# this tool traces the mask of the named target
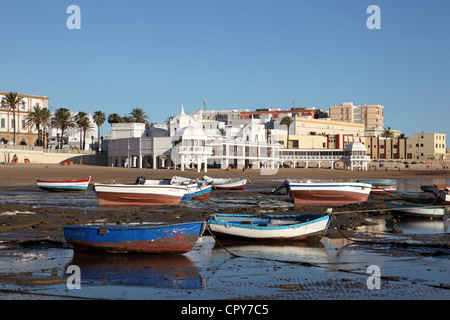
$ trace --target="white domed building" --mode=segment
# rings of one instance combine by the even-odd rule
[[[186,168],[198,167],[197,168],[198,173],[203,168],[206,173],[207,169],[207,164],[208,158],[212,153],[212,147],[207,147],[207,137],[202,129],[191,125],[180,129],[175,129],[176,134],[171,137],[173,147],[171,153],[171,159],[175,168],[179,165],[182,172]]]
[[[352,170],[356,168],[360,170],[367,171],[368,169],[368,164],[370,161],[370,156],[367,156],[367,150],[363,143],[357,142],[350,142],[344,149],[344,168],[348,170]]]

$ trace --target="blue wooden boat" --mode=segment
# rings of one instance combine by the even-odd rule
[[[186,223],[149,225],[95,225],[73,226],[63,226],[66,241],[72,245],[76,251],[99,251],[115,253],[125,253],[129,252],[146,253],[171,253],[182,254],[191,250],[197,241],[202,232],[203,222],[190,222]]]
[[[226,214],[213,214],[208,218],[207,223],[208,229],[214,236],[228,238],[234,238],[252,240],[303,240],[312,236],[320,236],[324,234],[328,227],[330,219],[330,215],[318,214],[277,215]]]

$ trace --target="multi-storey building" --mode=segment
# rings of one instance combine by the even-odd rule
[[[376,104],[374,105],[363,105],[357,106],[350,102],[345,102],[340,105],[336,106],[330,106],[330,117],[332,121],[341,121],[345,122],[363,124],[365,128],[383,128],[384,124],[383,113],[384,106]]]
[[[26,94],[19,94],[23,99],[19,106],[15,109],[15,123],[13,119],[13,111],[6,107],[4,108],[0,108],[0,138],[3,143],[13,142],[14,128],[16,128],[16,144],[34,145],[38,138],[38,132],[36,127],[26,127],[26,117],[35,106],[39,106],[42,108],[48,108],[48,102],[49,98],[45,96],[32,95]],[[7,92],[0,92],[0,101],[4,98]]]
[[[412,138],[393,138],[371,137],[365,137],[364,143],[367,149],[367,154],[371,156],[372,159],[384,159],[393,160],[397,159],[426,160],[436,160],[445,159],[446,155],[446,135],[438,133],[423,133],[414,134]]]

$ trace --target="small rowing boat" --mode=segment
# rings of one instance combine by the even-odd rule
[[[113,183],[109,184],[97,183],[94,184],[94,189],[96,193],[99,205],[134,206],[148,206],[171,205],[175,205],[179,204],[183,197],[187,192],[187,187],[184,185],[172,185],[160,180],[142,181],[139,176],[135,184],[121,184]]]
[[[450,188],[448,187],[441,189],[438,194],[439,202],[442,204],[450,204]]]
[[[86,191],[90,181],[91,177],[86,179],[70,180],[37,180],[37,187],[43,190],[55,192],[78,191]]]
[[[247,178],[211,178],[205,175],[204,180],[209,182],[213,184],[214,188],[217,190],[244,190],[246,186],[247,180]]]
[[[387,208],[395,214],[400,215],[406,217],[427,217],[425,218],[434,217],[441,217],[445,214],[446,208],[443,206],[430,206],[419,204],[415,204],[407,203],[396,201],[391,201],[386,203]]]
[[[397,180],[395,179],[358,179],[357,182],[369,184],[373,185],[372,186],[371,192],[374,193],[387,193],[391,192],[396,191],[398,187],[397,184]]]
[[[294,205],[297,206],[316,205],[331,206],[340,206],[348,204],[363,202],[367,201],[372,187],[372,185],[358,182],[332,182],[298,181],[287,179],[284,183],[287,187],[290,197],[294,199]]]
[[[182,254],[191,250],[194,246],[202,232],[203,222],[190,222],[186,223],[149,225],[97,225],[75,226],[63,226],[66,241],[72,245],[76,251],[99,251],[113,253],[126,253],[130,252],[143,253],[171,253]]]
[[[208,230],[216,237],[223,238],[234,238],[252,240],[303,240],[309,237],[316,236],[322,236],[327,230],[330,219],[330,215],[318,214],[284,215],[257,215],[235,214],[213,214],[208,218],[207,223]]]

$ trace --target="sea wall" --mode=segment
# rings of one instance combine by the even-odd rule
[[[0,163],[6,164],[10,164],[15,154],[18,158],[18,163],[35,163],[58,164],[64,164],[64,162],[72,164],[107,165],[107,155],[99,155],[94,151],[86,151],[59,149],[43,149],[42,147],[22,146],[0,145]]]

